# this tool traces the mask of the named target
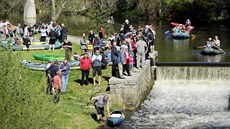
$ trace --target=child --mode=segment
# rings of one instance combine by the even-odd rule
[[[87,49],[88,55],[88,57],[91,58],[92,57],[93,47],[92,43],[90,41],[88,45],[87,44],[88,51]]]
[[[131,72],[134,62],[134,57],[132,52],[130,53],[129,54],[129,66]]]
[[[79,54],[76,52],[75,51],[73,57],[75,61],[80,60],[79,58],[80,58]]]
[[[53,103],[58,103],[60,95],[60,92],[62,92],[61,78],[60,75],[61,77],[61,72],[59,71],[57,71],[56,74],[53,79],[53,90],[52,88],[54,95],[55,95],[53,101],[55,102]]]

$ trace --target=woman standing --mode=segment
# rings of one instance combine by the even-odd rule
[[[40,29],[41,35],[40,40],[41,42],[45,42],[46,41],[47,33],[47,32],[44,26],[42,26],[41,31]]]
[[[85,33],[83,33],[81,39],[80,38],[80,43],[81,47],[80,45],[81,53],[82,54],[84,53],[87,52],[87,45],[85,37]]]
[[[88,81],[89,71],[91,67],[91,60],[88,56],[88,53],[84,53],[84,58],[83,56],[80,60],[80,66],[82,73],[82,79],[81,86],[85,85],[83,84],[88,85]],[[86,80],[83,79],[86,77]]]
[[[64,59],[63,63],[60,65],[60,67],[62,78],[62,92],[65,93],[66,93],[66,88],[68,81],[69,74],[70,70],[70,66],[67,62],[67,59]]]
[[[54,50],[55,46],[56,38],[57,40],[57,35],[53,28],[51,28],[51,30],[49,34],[50,39],[49,44],[49,50],[52,50],[50,49]]]

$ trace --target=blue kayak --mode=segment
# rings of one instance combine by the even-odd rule
[[[120,110],[114,110],[114,112],[113,110],[110,116],[110,117],[107,118],[107,124],[110,126],[116,126],[120,125],[124,122],[125,118],[123,112]]]
[[[182,32],[176,32],[172,33],[172,38],[177,39],[187,39],[191,37],[190,33],[186,32],[180,33]]]

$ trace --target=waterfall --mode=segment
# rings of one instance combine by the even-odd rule
[[[135,112],[131,117],[121,128],[126,128],[137,129],[141,128],[166,129],[220,129],[230,129],[230,113],[228,109],[230,104],[230,67],[222,67],[182,66],[178,67],[172,66],[158,66],[156,69],[156,80],[152,90],[149,95],[147,99],[143,102],[140,109]]]
[[[191,82],[191,83],[195,82],[196,83],[201,82],[210,83],[208,82],[213,82],[226,81],[230,79],[230,68],[228,67],[212,67],[192,66],[183,66],[179,67],[157,67],[156,73],[157,81],[159,81],[169,83],[183,83],[185,84]]]

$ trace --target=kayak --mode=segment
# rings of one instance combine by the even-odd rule
[[[49,48],[49,44],[45,42],[32,42],[30,46],[29,45],[29,50],[48,50]],[[7,43],[3,43],[0,45],[4,48],[9,48],[10,45],[13,51],[22,51],[27,50],[26,46],[24,45],[15,45]],[[58,49],[62,47],[62,45],[59,41],[58,39],[55,43],[55,49]]]
[[[65,58],[65,56],[61,55],[52,55],[38,54],[33,54],[32,56],[37,60],[47,61],[52,60],[58,60],[63,61]]]
[[[34,70],[45,71],[46,69],[47,64],[41,63],[34,63],[27,60],[20,60],[21,64],[27,68]],[[70,66],[70,68],[71,70],[76,69],[80,69],[79,63],[81,62],[78,61],[70,61],[72,62],[68,62]],[[61,61],[57,62],[59,63],[59,65],[63,62]]]
[[[123,112],[120,110],[114,110],[107,119],[107,124],[110,126],[116,126],[120,125],[124,122],[125,118]]]
[[[182,27],[184,25],[182,24],[176,23],[174,22],[169,23],[174,26],[178,26]],[[188,27],[186,27],[188,31],[189,29],[189,31],[195,28],[194,26],[187,26]]]
[[[191,37],[190,33],[186,32],[182,33],[178,32],[174,32],[173,34],[172,32],[172,38],[177,39],[187,39]]]
[[[201,54],[204,55],[216,55],[221,54],[224,52],[219,49],[211,48],[209,48],[205,47],[203,50],[202,52],[201,50]]]

